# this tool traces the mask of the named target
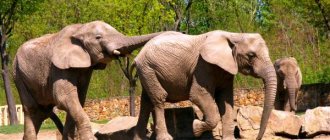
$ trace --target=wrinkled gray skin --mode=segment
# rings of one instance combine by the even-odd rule
[[[142,86],[141,108],[138,122],[135,131],[134,139],[145,139],[145,131],[150,112],[155,112],[155,126],[156,138],[159,140],[171,140],[172,138],[167,131],[164,115],[164,102],[176,102],[185,100],[189,100],[193,103],[198,106],[205,116],[205,121],[195,120],[193,121],[194,136],[200,136],[204,131],[214,129],[219,121],[221,114],[223,129],[223,139],[234,139],[233,95],[233,82],[234,76],[238,71],[246,75],[251,75],[257,78],[263,79],[265,87],[265,93],[264,108],[261,123],[261,128],[257,139],[261,139],[264,133],[270,113],[273,108],[277,84],[276,74],[268,53],[268,49],[265,42],[259,34],[247,33],[232,33],[218,30],[199,35],[187,35],[175,32],[170,32],[159,35],[148,42],[135,59],[135,62]]]
[[[292,57],[287,57],[285,58],[277,59],[274,64],[274,65],[277,75],[278,82],[277,87],[277,93],[275,101],[275,109],[280,110],[292,112],[290,111],[296,111],[297,109],[296,100],[297,102],[297,94],[300,87],[302,83],[302,75],[296,59]]]
[[[156,33],[147,35],[129,37],[122,34],[106,23],[100,21],[96,21],[85,24],[76,24],[67,26],[57,33],[45,35],[41,37],[28,41],[21,46],[18,50],[14,62],[14,80],[19,92],[20,98],[24,108],[24,135],[23,139],[29,140],[33,140],[37,139],[37,134],[41,125],[42,121],[49,117],[52,113],[52,108],[55,106],[67,112],[66,121],[64,130],[63,139],[73,139],[76,127],[78,134],[81,140],[90,139],[94,139],[88,116],[83,110],[82,106],[84,105],[87,90],[93,69],[104,69],[107,62],[119,55],[124,55],[143,45],[152,38],[160,33]]]

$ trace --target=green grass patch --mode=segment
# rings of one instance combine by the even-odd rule
[[[295,114],[299,116],[301,116],[305,114],[305,112],[296,112]]]
[[[99,120],[91,121],[98,124],[105,124],[110,121],[106,119],[104,120]]]
[[[8,134],[17,133],[23,132],[24,128],[24,125],[10,125],[6,126],[1,126],[0,129],[0,133],[4,134]]]
[[[20,124],[19,125],[15,125],[1,126],[0,129],[0,133],[5,134],[21,133],[24,132],[24,125]],[[47,130],[56,130],[57,128],[56,126],[51,119],[48,119],[44,121],[41,126],[40,131]]]
[[[41,130],[50,130],[57,129],[56,125],[53,123],[46,123],[44,122],[41,126]]]

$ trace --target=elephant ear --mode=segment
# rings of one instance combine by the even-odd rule
[[[234,50],[235,48],[234,44],[231,41],[225,37],[221,37],[217,36],[217,37],[212,36],[208,36],[206,39],[205,43],[203,44],[201,48],[200,53],[203,59],[209,63],[214,64],[220,67],[226,71],[234,75],[238,73],[238,68],[236,60],[234,56],[235,55],[236,55]]]
[[[298,65],[296,76],[295,74],[298,86],[299,89],[302,84],[302,74],[300,69]]]
[[[89,53],[83,49],[80,45],[74,44],[70,42],[71,43],[65,43],[58,45],[56,45],[54,46],[53,55],[51,59],[54,65],[59,68],[61,69],[76,68],[86,68],[91,66],[91,59]]]

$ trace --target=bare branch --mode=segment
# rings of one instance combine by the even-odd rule
[[[117,60],[117,62],[120,66],[121,69],[125,76],[126,77],[128,78],[128,75],[125,69],[124,68],[124,67],[119,57]]]
[[[126,72],[128,76],[127,77],[129,80],[131,78],[131,74],[129,72],[130,58],[128,57],[126,57]]]
[[[11,27],[9,27],[8,31],[6,33],[7,35],[10,34],[13,28],[13,24]]]

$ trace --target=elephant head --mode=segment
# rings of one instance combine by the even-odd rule
[[[210,63],[217,65],[232,74],[236,74],[238,71],[245,75],[250,75],[257,78],[262,78],[265,88],[265,95],[263,111],[260,127],[260,130],[257,139],[261,139],[265,131],[269,117],[273,107],[276,93],[277,83],[276,73],[271,60],[269,56],[269,52],[265,42],[260,34],[252,33],[233,33],[221,31],[214,31],[209,34],[206,41],[205,47],[203,47],[201,51],[201,55],[203,59]]]
[[[138,36],[131,36],[131,37],[123,35],[114,28],[108,24],[104,22],[100,21],[95,21],[84,24],[78,24],[65,27],[62,31],[57,34],[57,40],[53,51],[52,60],[55,66],[61,69],[74,68],[84,68],[94,66],[100,64],[105,65],[111,58],[115,58],[117,56],[124,56],[129,53],[142,46],[148,41],[161,33],[155,33],[146,35]]]
[[[285,90],[286,88],[288,95],[289,93],[289,101],[291,110],[289,111],[295,111],[297,110],[296,103],[296,93],[300,87],[302,82],[302,77],[301,72],[296,59],[292,57],[287,57],[285,58],[277,59],[274,64],[275,69],[278,77],[278,83],[281,84],[277,86],[283,86]]]

